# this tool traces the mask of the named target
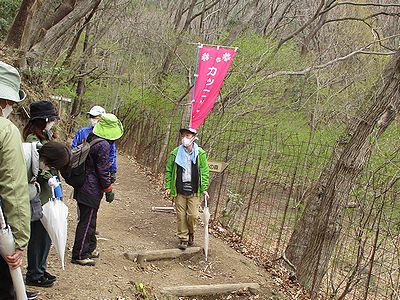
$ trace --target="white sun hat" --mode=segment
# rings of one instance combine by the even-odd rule
[[[93,106],[87,114],[91,115],[92,116],[100,116],[106,113],[105,109],[103,107],[99,106]]]

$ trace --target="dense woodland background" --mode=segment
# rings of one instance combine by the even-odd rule
[[[118,115],[127,130],[119,147],[156,172],[162,172],[167,154],[177,143],[177,129],[188,122],[189,94],[193,84],[197,42],[238,47],[238,52],[215,106],[200,132],[201,144],[207,151],[210,159],[229,163],[225,173],[213,175],[214,219],[233,232],[260,258],[282,264],[313,298],[352,299],[399,299],[400,233],[399,153],[400,65],[400,4],[387,0],[350,1],[326,0],[161,0],[78,0],[0,0],[0,37],[3,41],[0,58],[19,67],[24,77],[24,88],[30,91],[30,102],[43,97],[58,96],[72,99],[71,103],[61,99],[55,100],[64,115],[58,129],[67,137],[87,122],[83,113],[93,105],[101,105]]]

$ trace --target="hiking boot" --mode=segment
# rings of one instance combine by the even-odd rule
[[[72,258],[71,263],[76,264],[78,264],[84,266],[95,266],[96,262],[92,259],[90,258],[86,258],[84,259],[73,259]]]
[[[54,285],[54,281],[50,280],[47,278],[43,276],[37,280],[26,280],[26,285],[32,286],[43,287],[52,287]]]
[[[26,291],[27,300],[33,300],[37,298],[38,296],[38,292],[30,292]]]
[[[178,248],[182,250],[186,250],[188,246],[188,241],[185,241],[181,240],[178,246]]]
[[[194,245],[194,234],[189,234],[188,246],[190,246],[190,247]]]
[[[97,250],[94,250],[89,256],[89,258],[94,259],[95,258],[99,258],[100,254]]]
[[[45,271],[43,276],[49,280],[50,281],[55,282],[57,278],[57,277]]]

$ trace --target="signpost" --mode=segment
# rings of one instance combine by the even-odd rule
[[[222,173],[224,171],[228,164],[224,162],[210,161],[208,161],[209,169],[210,172]]]

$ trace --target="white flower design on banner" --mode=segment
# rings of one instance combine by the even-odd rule
[[[202,61],[208,61],[210,57],[210,54],[206,52],[204,54],[203,52],[202,58],[201,56]]]
[[[221,58],[219,57],[217,57],[216,60],[217,63],[221,62]]]
[[[222,55],[222,59],[226,62],[230,60],[231,58],[231,54],[229,53],[225,53]]]

